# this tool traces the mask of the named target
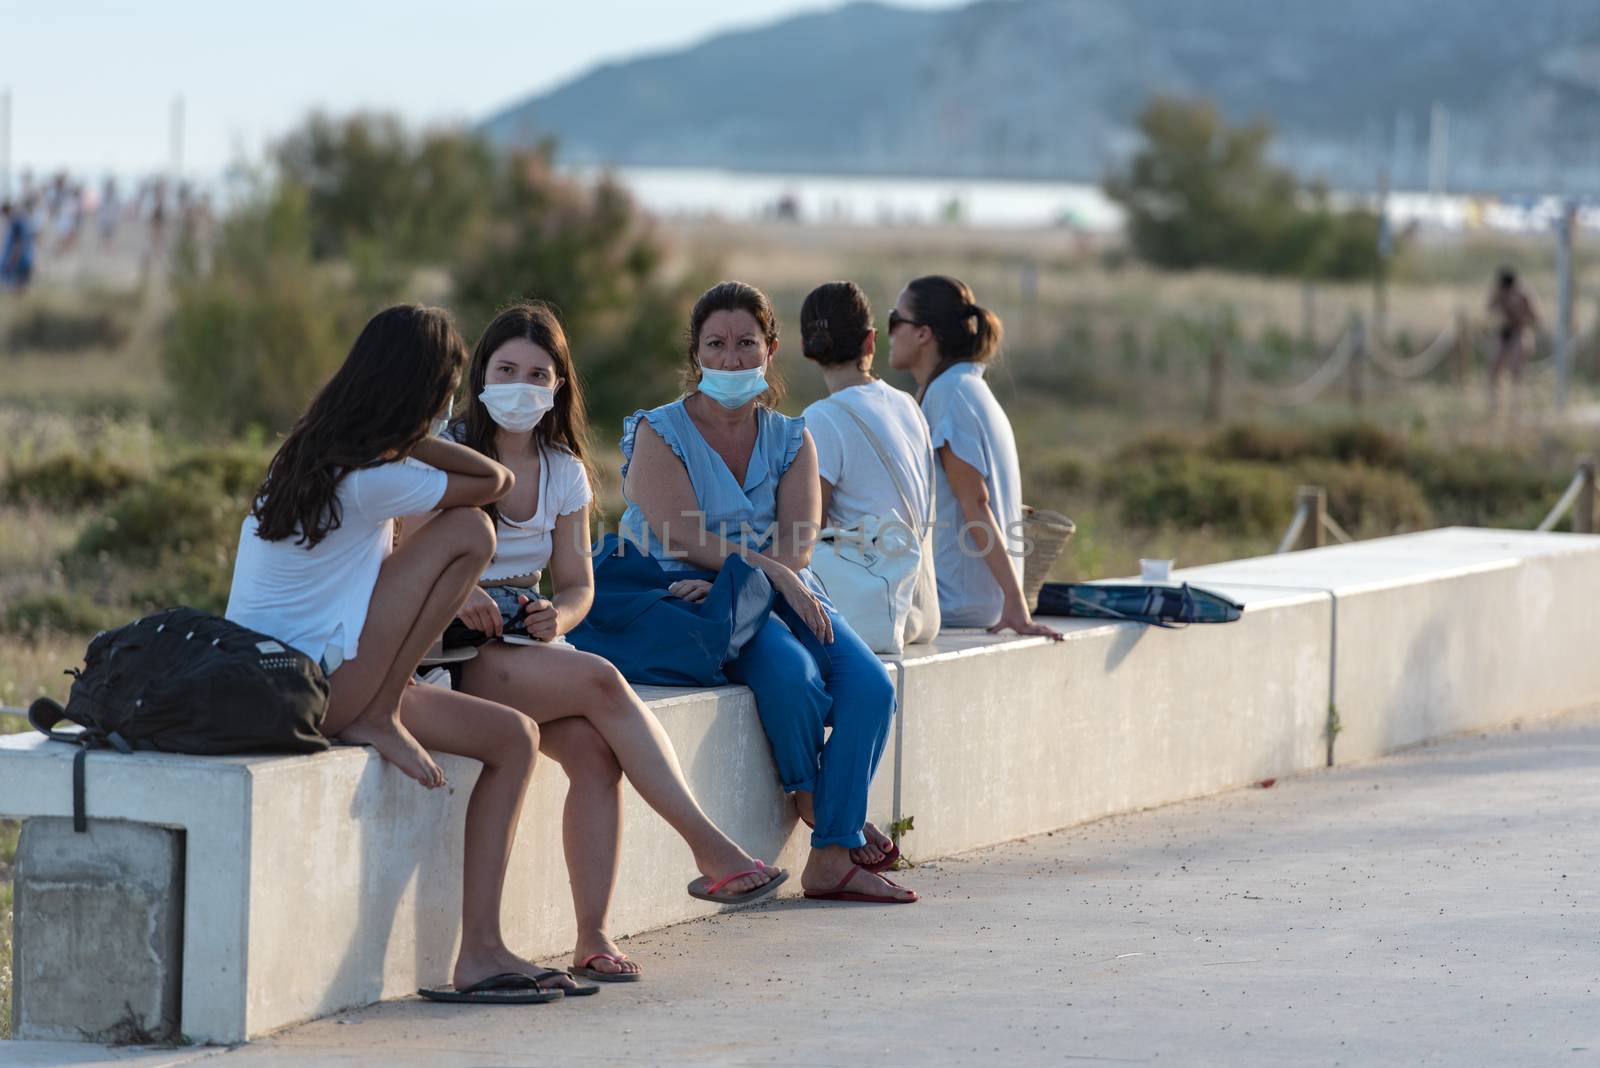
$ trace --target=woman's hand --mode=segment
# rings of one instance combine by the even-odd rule
[[[503,628],[500,610],[491,596],[480,586],[474,586],[468,594],[466,601],[457,617],[466,625],[491,637],[500,637]]]
[[[522,606],[524,627],[529,637],[542,642],[550,642],[559,637],[557,609],[551,600],[541,598],[531,601],[524,597],[519,597],[519,602]]]
[[[774,561],[770,561],[762,569],[768,576],[777,592],[783,597],[824,645],[833,643],[833,634],[831,622],[826,611],[818,600],[805,585],[798,573]]]
[[[1013,602],[1008,599],[999,621],[994,625],[988,628],[987,632],[993,634],[1009,629],[1022,636],[1045,636],[1057,642],[1065,639],[1061,633],[1046,625],[1034,621],[1026,605],[1019,601]]]
[[[712,587],[712,582],[700,579],[685,579],[671,584],[668,588],[669,594],[692,603],[704,602]]]

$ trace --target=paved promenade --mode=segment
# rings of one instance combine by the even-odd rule
[[[25,1066],[105,1063],[250,1068],[259,1065],[729,1065],[1166,1064],[1171,1065],[1600,1064],[1600,709],[1451,740],[1364,765],[1319,772],[964,855],[902,873],[925,899],[911,907],[777,905],[683,925],[629,940],[624,948],[647,968],[647,982],[549,1006],[459,1009],[408,999],[305,1025],[236,1050],[109,1051],[48,1044],[0,1044],[0,1064]]]

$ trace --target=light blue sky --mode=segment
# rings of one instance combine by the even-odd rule
[[[366,108],[394,110],[420,122],[474,119],[536,90],[547,88],[602,62],[687,44],[730,28],[753,25],[809,10],[837,6],[835,0],[585,0],[515,3],[492,0],[319,0],[260,0],[247,4],[169,0],[0,0],[0,90],[11,90],[13,170],[139,173],[163,168],[170,157],[169,119],[175,95],[185,100],[184,164],[187,174],[214,174],[240,153],[257,157],[263,145],[314,106],[337,112]],[[958,0],[895,0],[900,6],[951,7]]]

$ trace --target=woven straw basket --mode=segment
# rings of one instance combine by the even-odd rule
[[[1049,573],[1075,532],[1075,523],[1069,518],[1057,512],[1023,506],[1023,534],[1033,542],[1033,551],[1024,559],[1023,590],[1026,604],[1031,607],[1037,603],[1038,594]]]

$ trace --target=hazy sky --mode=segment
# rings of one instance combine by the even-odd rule
[[[421,121],[474,119],[603,62],[687,44],[731,28],[754,25],[801,12],[838,6],[836,0],[579,0],[515,3],[491,0],[319,0],[257,0],[249,5],[177,0],[108,3],[103,0],[0,0],[0,91],[11,90],[12,170],[68,167],[79,172],[159,170],[169,160],[171,101],[184,98],[184,163],[186,172],[214,173],[241,152],[256,157],[264,144],[315,106],[336,112],[381,107]],[[895,0],[901,6],[952,7],[959,0]]]

